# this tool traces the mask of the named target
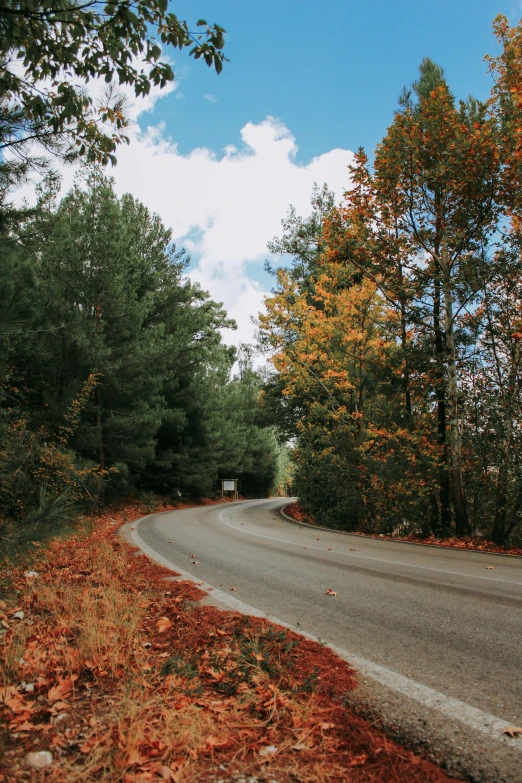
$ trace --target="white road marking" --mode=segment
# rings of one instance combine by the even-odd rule
[[[204,590],[212,589],[209,595],[209,600],[228,607],[243,614],[259,617],[286,628],[311,640],[326,643],[338,656],[354,666],[360,673],[399,693],[441,713],[512,748],[522,751],[522,743],[511,743],[503,733],[511,724],[490,713],[485,712],[435,690],[337,646],[326,642],[273,616],[267,614],[204,582],[200,587]],[[181,568],[149,547],[136,530],[146,517],[133,522],[135,530],[128,529],[128,533],[137,546],[153,560],[169,569],[178,572],[184,579],[195,582],[201,582],[200,578]]]
[[[388,564],[451,575],[461,576],[493,582],[516,585],[522,588],[522,582],[508,580],[498,579],[494,577],[477,575],[453,571],[426,566],[410,564],[407,563],[357,554],[340,550],[330,549],[331,553],[344,555],[358,559],[368,560],[378,562],[382,564]],[[220,512],[219,519],[223,524],[238,532],[281,543],[288,544],[302,549],[303,544],[294,542],[284,539],[259,533],[246,528],[241,529],[231,523],[224,520],[223,515],[224,512]],[[323,548],[309,544],[308,543],[306,549],[324,552],[328,551]]]

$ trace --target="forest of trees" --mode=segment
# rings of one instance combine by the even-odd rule
[[[312,217],[303,220],[292,210],[283,225],[283,236],[269,248],[292,262],[275,271],[277,282],[260,323],[261,340],[270,352],[276,371],[265,388],[265,403],[295,446],[295,489],[304,505],[324,524],[345,529],[447,536],[484,535],[501,545],[522,537],[522,26],[511,28],[503,16],[493,23],[501,54],[488,60],[494,83],[489,101],[456,101],[440,67],[425,58],[417,81],[401,95],[394,118],[371,163],[362,149],[356,154],[343,204],[337,206],[327,188],[314,191]]]
[[[127,113],[119,86],[132,86],[137,97],[174,79],[163,46],[190,47],[190,55],[221,72],[225,30],[199,19],[193,32],[159,0],[76,3],[72,0],[7,0],[0,6],[0,393],[0,547],[50,534],[82,511],[93,511],[134,494],[171,498],[216,495],[220,478],[238,478],[240,490],[245,496],[265,496],[281,479],[281,468],[287,457],[260,402],[262,380],[252,366],[252,349],[243,345],[237,350],[224,344],[221,330],[235,326],[220,306],[186,276],[189,258],[172,244],[170,231],[138,201],[128,195],[119,198],[102,166],[115,162],[118,145],[126,142]],[[60,180],[53,171],[56,161],[81,163],[74,188],[60,199]],[[37,203],[31,207],[14,203],[17,187],[31,180],[37,183]],[[85,87],[92,78],[106,81],[107,91],[90,93]]]
[[[361,148],[349,173],[344,201],[338,205],[326,186],[313,192],[311,216],[302,219],[292,209],[269,250],[283,261],[260,323],[260,341],[275,365],[271,375],[255,371],[249,345],[236,350],[223,343],[222,330],[233,325],[222,308],[186,276],[189,260],[156,215],[129,195],[119,197],[103,167],[114,162],[128,123],[121,84],[142,96],[174,79],[162,47],[176,46],[220,72],[224,63],[224,29],[199,19],[194,29],[169,12],[166,0],[78,4],[71,0],[4,0],[0,12],[0,542],[58,526],[82,509],[96,509],[137,492],[173,497],[215,494],[221,477],[239,478],[243,495],[256,496],[287,487],[290,474],[302,503],[324,524],[345,529],[447,536],[485,535],[501,545],[522,538],[522,26],[511,28],[502,15],[493,22],[501,53],[488,61],[494,84],[488,101],[456,101],[440,67],[425,58],[418,79],[401,95],[395,117],[371,162]],[[82,163],[74,188],[62,198],[52,161]],[[38,181],[36,206],[15,205],[12,193],[30,178]],[[107,83],[105,92],[86,89],[93,78]]]
[[[266,496],[276,478],[279,448],[273,427],[266,420],[259,402],[261,380],[253,369],[248,347],[236,350],[223,344],[219,330],[233,325],[224,311],[184,275],[188,260],[171,242],[169,231],[141,204],[129,195],[117,198],[111,181],[97,168],[90,168],[61,202],[56,200],[57,181],[50,176],[40,185],[38,205],[2,240],[0,394],[0,509],[5,518],[26,520],[70,514],[71,504],[95,507],[137,491],[150,491],[167,497],[212,495],[219,489],[218,478],[238,477],[243,495]],[[231,374],[237,357],[239,370]]]

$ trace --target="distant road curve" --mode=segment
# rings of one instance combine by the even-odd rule
[[[278,498],[201,507],[149,516],[127,526],[125,535],[151,556],[180,573],[214,588],[208,600],[249,613],[263,614],[332,645],[361,672],[361,687],[353,699],[381,716],[403,740],[437,758],[447,757],[450,770],[465,772],[474,781],[522,783],[522,738],[512,741],[502,734],[507,726],[522,726],[522,559],[487,553],[417,546],[383,540],[369,539],[292,524],[278,512],[293,499]],[[335,598],[324,595],[328,587],[337,592]],[[194,552],[200,565],[192,564]]]

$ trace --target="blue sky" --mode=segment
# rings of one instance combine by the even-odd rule
[[[370,152],[382,137],[392,117],[401,87],[414,81],[420,60],[427,55],[445,68],[452,89],[459,98],[471,93],[485,99],[492,83],[483,59],[486,53],[495,53],[497,45],[491,31],[491,21],[500,12],[516,23],[522,12],[521,3],[484,0],[305,0],[184,0],[172,4],[172,9],[188,22],[200,17],[220,23],[227,31],[226,52],[230,60],[219,77],[208,69],[179,55],[175,56],[182,94],[177,101],[159,102],[155,117],[164,120],[183,154],[198,146],[207,146],[218,151],[227,144],[239,142],[239,130],[247,121],[259,122],[269,115],[279,118],[291,129],[299,146],[298,160],[303,162],[335,146],[354,150],[361,145]],[[204,95],[212,95],[217,102],[205,101]]]
[[[455,96],[486,98],[492,85],[483,56],[498,49],[490,27],[495,16],[503,12],[516,25],[522,15],[522,0],[365,0],[176,0],[171,9],[193,24],[201,17],[227,28],[226,53],[230,60],[220,76],[183,52],[169,51],[176,73],[176,84],[133,105],[135,122],[130,146],[120,150],[114,175],[118,192],[130,191],[172,228],[174,241],[192,254],[191,276],[235,317],[239,331],[225,336],[231,342],[254,340],[253,322],[273,281],[263,271],[268,242],[279,233],[290,203],[304,216],[309,210],[313,184],[327,182],[339,202],[349,185],[348,167],[357,148],[363,145],[370,155],[390,124],[401,88],[415,80],[420,61],[427,55],[444,67]]]

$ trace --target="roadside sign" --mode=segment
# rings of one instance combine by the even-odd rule
[[[234,495],[234,500],[238,500],[238,479],[228,479],[226,480],[222,480],[222,495],[223,497],[225,492],[232,492]]]

